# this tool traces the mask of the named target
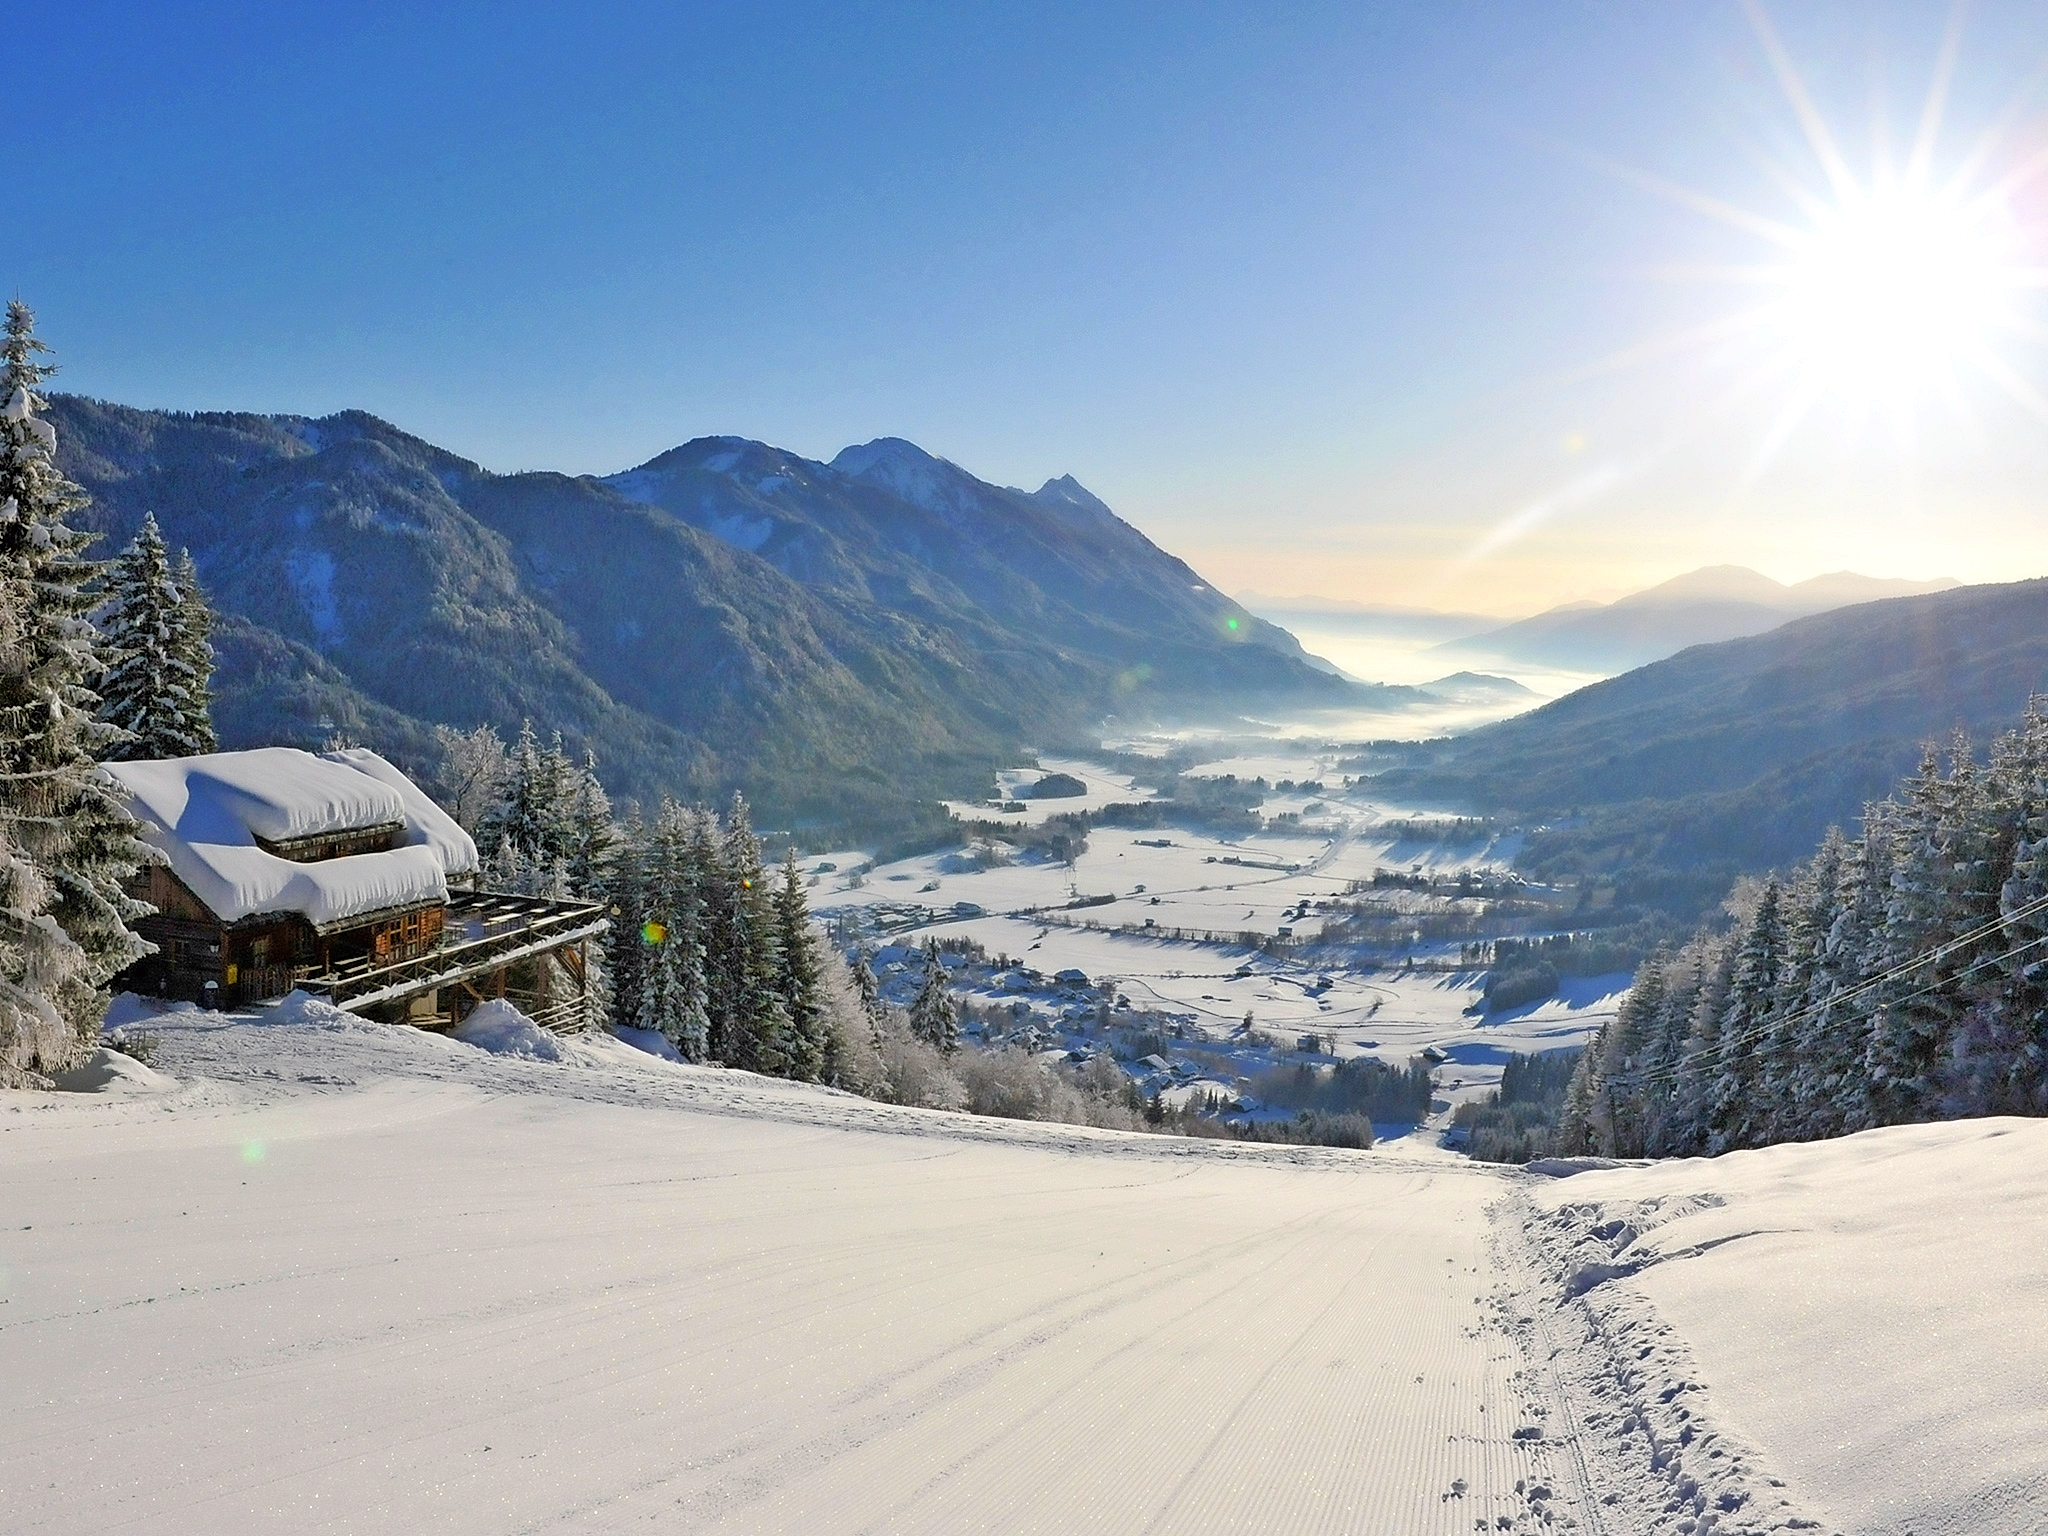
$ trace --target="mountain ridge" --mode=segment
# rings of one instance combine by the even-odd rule
[[[321,416],[145,411],[74,395],[52,400],[61,466],[94,497],[82,520],[118,548],[153,509],[171,542],[189,546],[225,624],[221,686],[226,740],[318,740],[324,718],[419,767],[434,724],[517,726],[524,717],[593,749],[615,794],[713,799],[741,787],[780,823],[888,830],[975,786],[1028,742],[1078,741],[1104,716],[1191,718],[1278,698],[1335,707],[1408,694],[1355,685],[1313,667],[1289,634],[1247,613],[1065,476],[1031,494],[992,486],[900,439],[857,446],[851,474],[748,438],[698,438],[612,476],[493,472],[360,410]]]
[[[1604,604],[1568,603],[1521,620],[1431,647],[1446,657],[1484,658],[1587,672],[1620,673],[1656,661],[1693,645],[1723,641],[1766,632],[1789,620],[1861,603],[1954,589],[1961,584],[1948,576],[1924,582],[1867,577],[1844,569],[1787,585],[1746,567],[1724,565],[1699,568]]]
[[[2019,721],[2033,695],[2048,692],[2048,577],[1886,599],[1794,619],[1764,634],[1697,646],[1457,738],[1410,749],[1374,780],[1386,791],[1534,823],[1524,867],[1541,876],[1587,881],[1691,917],[1721,898],[1736,874],[1780,866],[1806,855],[1830,823],[1852,826],[1865,803],[1890,793],[1930,740],[1963,728],[1979,741]]]

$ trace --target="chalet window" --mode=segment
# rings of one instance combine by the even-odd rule
[[[401,845],[405,829],[404,823],[389,823],[366,828],[342,830],[287,839],[271,839],[255,833],[254,839],[258,846],[274,856],[293,862],[308,863],[337,858],[389,851]]]

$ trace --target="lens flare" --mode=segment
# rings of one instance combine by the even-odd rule
[[[643,924],[640,931],[643,942],[651,946],[658,946],[665,942],[667,935],[666,926],[657,921],[649,920]]]

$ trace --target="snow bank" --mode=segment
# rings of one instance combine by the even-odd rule
[[[2048,1529],[2048,1466],[2040,1431],[2048,1421],[2048,1236],[2048,1122],[2005,1118],[1883,1129],[1842,1139],[1610,1171],[1591,1171],[1533,1188],[1535,1236],[1559,1261],[1557,1273],[1636,1384],[1598,1434],[1649,1462],[1660,1420],[1664,1425],[1662,1476],[1642,1464],[1642,1481],[1660,1486],[1674,1464],[1704,1489],[1748,1444],[1832,1526],[1884,1536],[2011,1536]],[[1721,1529],[1748,1529],[1776,1494],[1754,1477],[1725,1486],[1718,1497],[1755,1499]]]
[[[565,1055],[561,1041],[502,999],[491,999],[478,1006],[452,1033],[453,1038],[498,1055],[525,1056],[547,1061],[562,1061]]]
[[[257,1013],[258,1022],[280,1025],[364,1027],[367,1021],[301,989],[296,989],[270,1007]]]
[[[613,1036],[638,1050],[674,1063],[681,1063],[685,1060],[672,1042],[659,1032],[631,1027],[614,1025],[610,1031]]]
[[[83,1063],[53,1078],[53,1086],[57,1091],[71,1093],[144,1093],[161,1092],[176,1086],[175,1080],[118,1051],[103,1047],[95,1050]]]
[[[105,764],[103,769],[127,790],[148,842],[166,855],[172,870],[220,919],[230,922],[261,913],[297,912],[318,926],[379,910],[447,900],[447,875],[476,869],[475,844],[390,765],[366,750],[320,757],[288,747],[173,759]],[[257,845],[257,837],[273,841],[403,822],[408,843],[392,850],[302,864],[279,858]]]

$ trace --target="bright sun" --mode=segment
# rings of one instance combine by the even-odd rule
[[[1952,377],[1960,364],[1982,365],[1999,333],[2012,324],[2011,302],[2025,281],[2017,265],[2010,223],[1999,208],[1891,190],[1861,195],[1819,212],[1812,226],[1789,240],[1773,322],[1806,386],[1815,392],[1850,397],[1898,396]]]
[[[1615,363],[1703,345],[1736,357],[1755,347],[1741,375],[1712,410],[1752,396],[1782,396],[1752,471],[1758,472],[1811,414],[1825,410],[1844,422],[1903,427],[1895,440],[1910,445],[1913,421],[1925,406],[1971,418],[1970,380],[1987,381],[2010,402],[2048,423],[2048,398],[2009,357],[2016,345],[2037,351],[2048,333],[2032,313],[2048,284],[2047,224],[2016,217],[2014,203],[2048,173],[2048,146],[2014,142],[2013,130],[2032,120],[2014,103],[1942,178],[1935,174],[1936,151],[1961,35],[1959,18],[1952,18],[1911,145],[1896,162],[1881,152],[1867,174],[1852,168],[1757,0],[1744,4],[1813,160],[1806,165],[1769,161],[1771,180],[1792,199],[1796,212],[1789,218],[1747,208],[1619,166],[1617,174],[1767,243],[1769,256],[1746,264],[1672,268],[1674,277],[1735,285],[1749,296],[1739,308],[1707,324],[1628,350]]]

